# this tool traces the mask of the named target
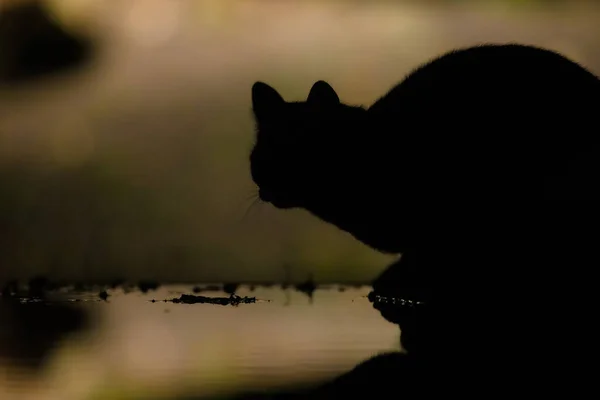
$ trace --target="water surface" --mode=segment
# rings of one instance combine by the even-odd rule
[[[240,286],[236,295],[256,297],[256,303],[238,305],[178,304],[163,301],[194,293],[190,285],[170,285],[145,293],[137,291],[127,293],[122,289],[109,290],[107,301],[100,300],[98,290],[52,296],[50,303],[3,305],[0,342],[0,399],[165,399],[188,395],[200,397],[269,388],[318,383],[346,372],[359,363],[379,353],[399,349],[399,329],[382,318],[365,297],[371,287],[326,287],[315,290],[312,300],[306,294],[290,289]],[[202,296],[229,297],[224,292],[201,292]],[[33,307],[41,311],[28,319],[21,316]]]

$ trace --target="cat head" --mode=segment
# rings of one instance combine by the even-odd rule
[[[324,81],[318,81],[312,87],[305,102],[286,102],[274,88],[262,82],[256,82],[252,88],[252,106],[257,129],[255,145],[250,156],[252,178],[259,189],[259,198],[279,208],[307,207],[311,202],[328,195],[332,185],[343,180],[343,166],[348,155],[347,145],[358,130],[357,126],[365,110],[359,107],[353,107],[343,104],[332,87]]]

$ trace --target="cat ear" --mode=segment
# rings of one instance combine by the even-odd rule
[[[281,95],[272,87],[262,82],[255,82],[252,87],[252,105],[255,116],[260,119],[266,115],[273,113],[276,108],[280,106],[285,102]]]
[[[307,101],[309,103],[326,106],[339,104],[340,102],[339,98],[335,91],[329,84],[324,81],[317,81],[312,87],[308,96]]]

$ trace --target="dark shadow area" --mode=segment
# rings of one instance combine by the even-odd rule
[[[9,367],[8,372],[23,371],[42,376],[46,369],[47,363],[53,353],[61,348],[71,335],[86,332],[91,332],[96,328],[91,317],[90,311],[82,307],[74,305],[70,302],[78,299],[62,299],[56,302],[56,297],[60,291],[65,289],[65,284],[52,281],[47,277],[41,275],[30,278],[26,283],[21,284],[15,279],[1,284],[0,309],[0,360]]]
[[[15,300],[10,300],[3,298],[0,301],[0,359],[9,360],[11,367],[24,368],[34,373],[41,373],[44,369],[47,359],[66,337],[72,334],[84,331],[91,328],[91,322],[85,309],[63,304],[56,304],[36,303],[22,304]]]
[[[1,8],[0,13],[0,77],[0,84],[17,84],[36,79],[61,73],[72,71],[86,65],[93,57],[96,46],[90,38],[76,36],[66,31],[51,18],[42,2],[38,1],[29,1]]]

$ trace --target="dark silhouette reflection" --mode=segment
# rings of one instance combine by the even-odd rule
[[[45,297],[46,293],[49,289],[50,281],[47,277],[43,276],[37,276],[30,279],[28,283],[28,292],[30,297],[37,298],[41,299]]]
[[[286,297],[285,306],[289,306],[291,303],[291,296],[288,290],[291,288],[299,292],[305,294],[308,298],[311,305],[314,299],[314,293],[318,286],[314,279],[313,275],[311,273],[306,280],[295,284],[292,281],[291,266],[287,264],[283,265],[284,271],[285,276],[283,281],[280,286],[285,293]]]
[[[229,282],[223,284],[223,291],[228,294],[233,295],[234,295],[237,290],[239,287],[240,286],[239,283]]]
[[[29,279],[27,286],[27,294],[30,298],[37,299],[45,299],[48,293],[53,292],[61,288],[64,284],[50,280],[47,276],[41,275],[37,275]]]
[[[33,372],[42,371],[49,356],[65,337],[74,333],[89,329],[92,325],[89,316],[83,308],[61,304],[33,303],[21,304],[16,300],[8,300],[4,298],[0,303],[0,361],[12,367],[25,368]]]
[[[81,66],[91,60],[94,45],[90,38],[78,37],[71,33],[66,31],[50,17],[41,1],[27,1],[8,6],[1,7],[0,14],[0,75],[0,83],[10,84],[22,82],[59,72],[68,71]]]
[[[312,304],[313,300],[313,296],[315,291],[317,288],[316,282],[315,284],[312,274],[306,281],[294,285],[294,288],[298,291],[307,295],[311,304]]]
[[[419,389],[420,397],[438,389],[450,394],[481,396],[480,386],[499,394],[576,396],[595,382],[589,367],[580,361],[583,354],[590,360],[597,358],[597,329],[592,318],[598,306],[596,283],[591,277],[598,250],[596,239],[599,167],[597,123],[600,80],[585,68],[552,51],[521,45],[486,45],[448,53],[420,67],[369,108],[342,104],[333,88],[322,80],[314,84],[305,102],[286,102],[273,87],[258,81],[252,88],[252,103],[257,126],[256,143],[250,155],[251,173],[261,199],[280,209],[303,208],[383,253],[402,253],[402,257],[375,281],[372,299],[384,317],[401,325],[408,354],[370,360],[337,382],[341,391],[347,381],[354,390],[361,381],[374,393],[385,384],[407,397],[407,385]],[[419,307],[397,309],[375,299],[389,297],[403,299]],[[382,383],[373,365],[388,366],[393,380]]]
[[[142,280],[137,285],[140,291],[145,294],[149,292],[150,291],[157,291],[161,284],[155,281],[147,280]]]

